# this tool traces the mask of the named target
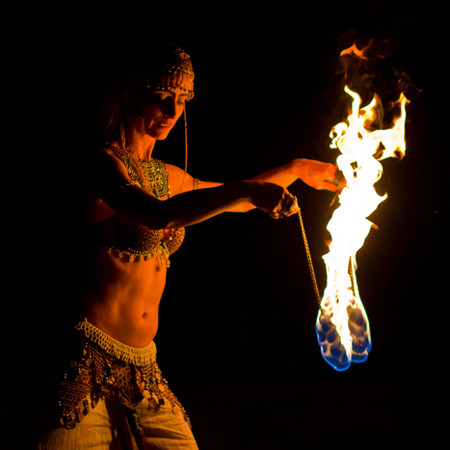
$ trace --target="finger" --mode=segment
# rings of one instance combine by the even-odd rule
[[[288,198],[284,200],[283,206],[280,212],[281,216],[284,217],[288,217],[292,215],[297,213],[299,210],[298,202],[296,197],[291,194],[290,194]]]
[[[283,213],[281,216],[281,218],[285,218],[289,217],[298,213],[300,209],[299,209],[298,205],[296,208],[292,207],[287,213]]]
[[[274,210],[266,211],[270,216],[271,218],[275,219],[279,219],[281,216],[281,210],[279,206],[278,206],[273,209]]]
[[[312,187],[317,190],[326,190],[334,192],[338,192],[340,190],[339,189],[336,185],[331,182],[327,180],[317,180],[315,183],[310,185]]]
[[[346,181],[342,171],[336,168],[333,178],[326,178],[328,179],[326,180],[331,182],[339,188],[345,187]]]
[[[300,208],[298,204],[298,200],[297,197],[294,197],[295,200],[293,205],[291,206],[290,213],[289,215],[293,215],[298,213],[300,210]]]
[[[288,195],[285,195],[281,202],[281,208],[280,212],[283,213],[284,213],[288,212],[294,203],[295,201],[295,196],[289,193],[286,194]]]
[[[317,186],[317,189],[322,190],[327,190],[333,192],[340,192],[340,187],[335,185],[333,182],[330,182],[325,180],[321,183],[320,184],[318,188]]]

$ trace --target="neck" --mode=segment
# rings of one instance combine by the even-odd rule
[[[125,133],[127,146],[131,149],[135,159],[139,159],[149,161],[151,160],[152,154],[156,141],[156,139],[148,135],[143,132],[141,124],[135,121],[130,123],[130,120],[125,128]]]
[[[131,148],[136,159],[139,159],[149,161],[151,160],[152,154],[156,141],[157,140],[147,135],[142,136],[141,134],[137,134],[132,137],[129,137],[129,144]]]

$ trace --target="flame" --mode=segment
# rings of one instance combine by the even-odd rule
[[[327,285],[324,291],[316,323],[316,330],[323,358],[337,371],[346,370],[352,362],[362,362],[366,360],[371,347],[371,338],[369,322],[359,294],[356,278],[356,253],[362,246],[373,224],[367,218],[388,195],[379,196],[373,185],[381,178],[383,168],[379,161],[389,157],[405,156],[405,140],[404,136],[406,114],[405,106],[408,101],[402,92],[396,104],[400,106],[400,114],[390,129],[371,129],[377,118],[377,112],[383,107],[377,94],[366,107],[361,108],[362,101],[359,95],[345,86],[345,92],[353,99],[351,110],[347,120],[333,126],[330,134],[331,142],[330,147],[338,149],[341,153],[337,158],[337,165],[345,177],[346,185],[339,195],[339,206],[334,212],[327,226],[332,240],[329,246],[329,252],[323,256],[327,273]]]

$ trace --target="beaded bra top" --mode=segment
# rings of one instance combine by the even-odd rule
[[[170,265],[169,256],[176,252],[183,242],[185,234],[184,227],[158,230],[152,229],[120,214],[116,214],[100,224],[97,233],[99,243],[107,249],[108,253],[125,261],[134,262],[145,261],[155,257],[160,258],[162,264]],[[153,158],[149,161],[135,160],[129,157],[126,152],[116,146],[107,146],[106,148],[111,151],[122,161],[129,175],[132,184],[139,186],[156,198],[160,199],[170,197],[169,175],[164,162]]]

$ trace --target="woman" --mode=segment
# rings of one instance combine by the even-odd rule
[[[151,158],[156,141],[165,139],[184,111],[185,103],[193,97],[194,74],[189,55],[178,47],[171,45],[153,58],[151,67],[136,68],[116,79],[102,107],[99,122],[103,143],[94,166],[96,199],[91,209],[89,234],[90,276],[83,298],[84,319],[76,326],[79,353],[72,357],[59,388],[60,426],[54,428],[40,441],[40,448],[64,449],[79,448],[197,448],[184,410],[163,379],[156,363],[156,350],[153,342],[158,326],[158,307],[165,285],[169,256],[179,248],[184,238],[184,228],[227,211],[245,212],[257,207],[275,218],[290,216],[298,211],[296,200],[285,188],[299,178],[316,189],[337,190],[332,180],[336,172],[333,165],[300,158],[252,179],[224,184],[196,180],[184,170]]]

